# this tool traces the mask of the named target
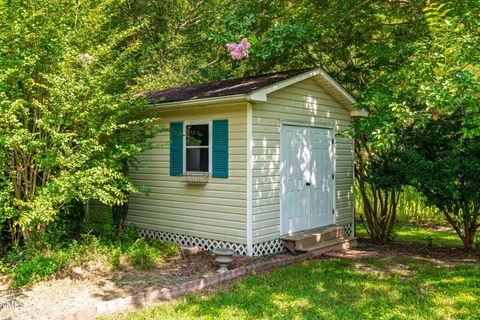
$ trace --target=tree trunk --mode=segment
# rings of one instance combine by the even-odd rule
[[[393,228],[396,220],[396,216],[401,190],[386,190],[369,185],[366,180],[368,167],[367,165],[369,154],[368,148],[365,142],[361,143],[357,143],[355,148],[356,160],[355,174],[361,196],[361,200],[363,204],[363,213],[360,217],[363,224],[371,240],[378,242],[385,242],[390,240]]]
[[[124,203],[120,205],[116,205],[112,206],[112,218],[114,226],[118,235],[122,232],[124,222],[128,213],[128,199],[129,195],[128,192],[124,192],[124,197],[125,201]],[[123,174],[128,175],[128,169],[129,171],[127,159],[123,161],[123,166],[122,170]]]
[[[479,214],[475,212],[472,217],[474,217],[472,221],[464,221],[460,223],[457,219],[457,222],[454,217],[448,212],[443,211],[444,215],[446,219],[454,229],[457,234],[461,239],[465,248],[468,249],[475,249],[475,237],[480,224],[477,222]]]
[[[128,213],[128,194],[126,194],[127,200],[124,204],[112,206],[112,218],[114,226],[118,235],[122,232],[124,222]]]

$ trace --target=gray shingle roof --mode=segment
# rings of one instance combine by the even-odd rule
[[[219,81],[185,86],[161,90],[150,90],[140,93],[140,95],[148,97],[150,103],[160,103],[180,101],[185,101],[233,95],[242,94],[247,94],[262,88],[295,76],[305,72],[310,69],[304,70],[292,70],[268,74],[242,78]]]

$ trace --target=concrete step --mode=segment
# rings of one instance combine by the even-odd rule
[[[344,233],[344,228],[340,227],[329,227],[326,228],[299,233],[287,236],[282,239],[287,247],[291,251],[305,252],[305,249],[316,246],[316,245],[329,242],[335,240],[340,240],[345,238]]]

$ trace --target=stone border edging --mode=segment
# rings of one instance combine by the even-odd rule
[[[190,281],[174,286],[146,292],[139,293],[135,295],[115,299],[98,303],[95,307],[88,308],[72,313],[53,318],[56,320],[77,320],[84,319],[121,311],[133,306],[137,307],[151,302],[171,300],[187,293],[195,292],[222,282],[235,279],[244,276],[271,269],[276,267],[280,267],[307,260],[314,257],[312,251],[298,256],[288,256],[257,263],[252,265],[231,270],[221,273]]]

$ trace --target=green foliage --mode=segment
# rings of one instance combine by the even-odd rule
[[[178,248],[175,244],[167,243],[157,240],[138,239],[138,227],[127,227],[119,236],[114,230],[113,226],[107,227],[96,226],[90,233],[83,233],[78,240],[63,240],[58,242],[59,238],[51,233],[43,235],[36,241],[29,241],[25,247],[17,247],[1,260],[4,271],[12,280],[12,285],[17,286],[29,285],[47,279],[55,274],[64,273],[70,274],[72,269],[77,266],[81,267],[93,262],[109,268],[113,271],[124,268],[123,261],[142,270],[150,268],[156,264],[164,262],[170,257],[178,255]],[[50,239],[47,235],[52,235]]]
[[[356,152],[358,163],[356,172],[359,183],[363,181],[373,189],[390,190],[394,189],[401,190],[406,185],[422,176],[426,177],[426,172],[420,170],[416,160],[406,161],[404,155],[411,145],[424,144],[421,134],[416,134],[417,141],[413,139],[405,140],[409,132],[421,131],[433,121],[459,114],[457,133],[451,132],[456,137],[451,141],[460,142],[461,135],[472,138],[477,136],[480,125],[478,98],[480,94],[480,85],[478,73],[479,50],[479,19],[472,18],[479,14],[477,1],[467,1],[453,8],[447,3],[433,3],[424,8],[424,16],[427,33],[408,44],[410,49],[406,61],[397,68],[382,74],[361,92],[360,105],[370,111],[370,118],[355,123],[357,142]],[[437,202],[425,193],[426,179],[413,185],[426,196],[428,206]],[[443,176],[446,184],[456,184],[459,176]],[[434,166],[430,170],[439,170],[429,177],[434,178],[435,174],[442,171],[442,167],[435,167],[441,163],[430,163]],[[370,196],[364,191],[363,202],[368,204]],[[479,192],[474,188],[467,191],[471,195]],[[433,143],[438,138],[431,134],[430,138]],[[374,230],[375,223],[368,223],[372,225],[369,231]],[[420,175],[416,178],[412,176],[414,172]],[[459,199],[450,193],[451,199]],[[452,158],[455,152],[450,148]],[[469,139],[463,143],[473,143]],[[449,164],[455,168],[454,161]],[[370,188],[360,186],[361,190]],[[451,192],[448,188],[444,192]]]
[[[125,9],[125,20],[141,19],[149,22],[148,32],[141,35],[142,42],[154,48],[152,58],[145,62],[146,75],[140,81],[137,87],[146,89],[161,88],[183,84],[265,73],[282,70],[322,66],[346,87],[354,91],[361,90],[381,73],[387,72],[393,66],[398,66],[407,58],[411,48],[408,44],[427,32],[421,9],[425,1],[393,2],[374,2],[357,0],[339,1],[318,1],[304,0],[293,3],[278,0],[266,1],[249,0],[245,1],[167,1],[151,0],[132,3]],[[239,41],[244,37],[248,38],[251,44],[249,58],[240,62],[230,60],[225,44]]]
[[[410,186],[406,186],[403,190],[399,202],[398,206],[397,221],[401,224],[425,225],[432,226],[445,225],[446,223],[442,217],[438,215],[438,209],[432,206],[427,205],[425,198],[422,194]]]
[[[171,243],[166,243],[156,240],[148,240],[144,238],[139,238],[130,246],[126,252],[126,255],[132,265],[138,267],[142,270],[149,269],[158,263],[163,261],[164,256],[169,256],[173,255],[178,254],[178,247]]]
[[[463,112],[462,131],[465,135],[476,135],[480,124],[478,115],[480,110],[478,104],[478,97],[480,90],[478,62],[480,57],[477,45],[480,40],[478,33],[479,21],[471,17],[478,16],[479,10],[476,1],[467,1],[461,6],[449,8],[444,4],[431,4],[425,8],[426,23],[429,28],[428,35],[420,38],[411,44],[413,50],[407,61],[398,69],[381,76],[364,91],[361,101],[363,107],[373,111],[371,117],[358,130],[373,132],[372,142],[381,147],[387,147],[400,143],[396,132],[398,128],[413,125],[422,125],[432,118],[436,118],[443,114],[451,114],[459,111]]]
[[[231,290],[226,290],[209,295],[191,295],[176,301],[171,301],[143,310],[137,310],[126,314],[101,318],[105,319],[275,319],[451,319],[478,319],[477,314],[480,291],[479,267],[474,265],[451,267],[446,267],[420,259],[405,258],[371,259],[359,261],[339,260],[315,260],[273,270],[266,274],[248,277],[235,284]]]
[[[396,222],[400,225],[429,226],[434,226],[445,225],[446,221],[442,216],[438,215],[438,209],[432,206],[427,205],[424,196],[414,188],[410,186],[405,186],[402,191],[402,194],[399,200],[397,209]],[[357,184],[355,187],[355,212],[359,215],[363,214],[363,201]]]
[[[408,143],[403,153],[402,162],[410,164],[411,169],[406,175],[409,179],[411,184],[425,196],[427,204],[435,206],[445,217],[458,234],[468,248],[473,247],[476,232],[480,226],[480,172],[480,140],[469,135],[465,136],[461,129],[468,129],[467,125],[463,124],[465,113],[456,111],[455,113],[443,115],[437,119],[429,121],[419,128],[409,128],[403,135]]]
[[[29,246],[25,247],[23,251],[11,252],[7,258],[7,261],[14,264],[10,272],[14,280],[15,286],[22,286],[30,283],[34,283],[47,278],[52,275],[65,268],[80,265],[88,261],[97,259],[98,257],[109,253],[108,248],[101,245],[100,240],[96,237],[88,234],[83,236],[80,241],[74,240],[66,246],[61,244],[54,245],[49,246],[50,248],[39,249],[38,247]]]
[[[23,2],[15,1],[0,2],[0,50],[2,57],[0,71],[0,223],[8,222],[13,242],[19,243],[21,236],[28,237],[31,232],[43,231],[46,225],[54,221],[61,210],[73,201],[83,201],[93,198],[108,204],[122,204],[126,192],[138,190],[122,172],[124,160],[149,147],[147,141],[157,130],[152,124],[155,118],[145,112],[145,101],[129,92],[129,85],[141,72],[141,43],[135,38],[145,25],[141,22],[133,23],[126,27],[118,22],[124,1],[51,1]]]

